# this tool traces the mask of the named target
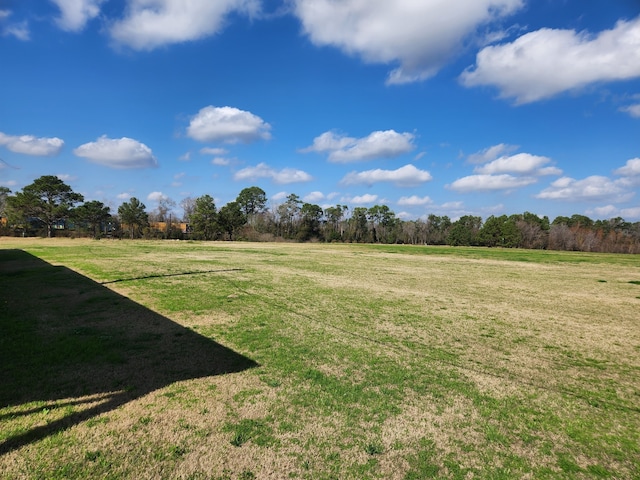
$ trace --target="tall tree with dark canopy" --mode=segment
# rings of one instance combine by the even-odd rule
[[[221,208],[218,214],[218,222],[221,229],[225,231],[228,235],[229,240],[234,240],[234,232],[245,224],[247,219],[238,202],[234,202],[230,202]]]
[[[196,198],[193,211],[191,215],[191,220],[194,237],[206,240],[213,240],[218,232],[218,227],[217,223],[218,217],[216,206],[213,198],[209,195],[204,195]]]
[[[250,219],[252,216],[265,210],[267,199],[265,191],[255,185],[251,187],[245,188],[237,195],[236,201],[239,205],[243,213]]]
[[[9,188],[2,186],[0,186],[0,217],[6,217],[6,205],[8,196],[11,194],[11,190]]]
[[[47,227],[47,237],[52,237],[53,226],[59,222],[68,219],[75,204],[83,201],[83,196],[75,192],[57,176],[48,175],[37,178],[32,184],[26,186],[13,197],[8,197],[8,205],[15,215],[25,220],[34,219]]]
[[[132,197],[128,202],[124,202],[118,209],[118,214],[121,222],[129,227],[130,236],[133,240],[135,234],[139,234],[142,228],[148,224],[148,215],[145,210],[146,206],[135,197]]]
[[[306,241],[312,238],[321,238],[320,228],[323,211],[321,207],[315,204],[305,203],[302,206],[300,211],[302,218],[301,226],[298,233],[298,240],[302,241]]]
[[[105,222],[111,218],[110,208],[99,201],[94,201],[85,202],[85,203],[77,207],[74,212],[74,219],[81,223],[87,224],[93,233],[94,238],[98,238],[99,229],[103,222]]]

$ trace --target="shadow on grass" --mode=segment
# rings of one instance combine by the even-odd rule
[[[21,250],[0,250],[0,407],[12,418],[31,415],[47,408],[64,408],[65,415],[59,419],[8,435],[0,444],[0,455],[42,439],[175,382],[242,371],[256,366],[255,362],[156,313],[129,299],[65,267],[54,266]]]

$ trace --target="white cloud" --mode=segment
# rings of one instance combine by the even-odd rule
[[[294,12],[301,20],[305,32],[313,43],[320,46],[331,45],[350,55],[359,55],[366,63],[399,64],[398,68],[390,72],[387,83],[397,84],[423,80],[432,76],[463,48],[463,44],[480,26],[515,12],[524,5],[523,0],[457,0],[454,4],[440,0],[366,0],[294,0]]]
[[[301,170],[289,168],[285,168],[281,170],[276,170],[264,163],[260,163],[253,167],[247,167],[235,173],[234,180],[239,181],[247,180],[254,181],[263,178],[271,179],[275,184],[286,184],[304,182],[312,180],[312,177],[307,173]]]
[[[631,116],[635,118],[640,118],[640,104],[635,104],[623,107],[622,106],[619,110],[627,113]]]
[[[520,153],[512,156],[506,156],[498,158],[484,165],[476,167],[474,171],[481,174],[493,174],[512,173],[524,175],[560,175],[562,171],[554,167],[549,167],[541,168],[552,160],[547,157],[534,155],[527,153]]]
[[[223,148],[203,147],[205,148],[201,148],[199,152],[204,155],[212,155],[217,156],[226,155],[229,151]]]
[[[90,142],[82,145],[74,150],[74,155],[85,158],[94,163],[113,168],[125,169],[132,168],[140,168],[153,167],[157,166],[157,162],[150,148],[144,144],[130,138],[124,137],[117,139],[111,139],[103,135],[94,142]]]
[[[422,206],[434,203],[433,202],[430,197],[426,196],[422,197],[418,197],[416,194],[412,196],[406,197],[404,196],[399,199],[397,203],[398,205],[407,206]]]
[[[328,131],[315,138],[313,143],[311,146],[301,150],[300,151],[304,153],[311,152],[322,152],[342,150],[352,145],[357,142],[356,138],[349,137],[330,131]]]
[[[3,36],[12,36],[22,41],[29,41],[31,37],[30,36],[30,30],[28,24],[29,23],[25,21],[11,24],[3,28],[2,32]]]
[[[330,131],[326,132],[315,138],[312,145],[299,151],[304,153],[311,152],[329,152],[328,160],[337,163],[347,163],[380,158],[393,158],[411,151],[416,147],[413,143],[415,136],[410,133],[399,133],[392,130],[376,131],[363,138],[356,138],[340,135]]]
[[[502,156],[504,156],[518,149],[519,146],[501,143],[497,145],[492,146],[473,154],[468,157],[468,161],[473,164],[484,163],[492,161]]]
[[[4,146],[12,152],[36,156],[50,156],[58,154],[64,146],[64,142],[61,138],[53,137],[49,138],[45,137],[37,137],[30,135],[14,136],[5,134],[0,131],[0,145]]]
[[[638,207],[633,207],[621,209],[620,212],[620,216],[621,216],[627,220],[632,219],[640,219],[640,206],[636,206]]]
[[[552,175],[561,175],[562,171],[558,168],[553,166],[544,166],[551,162],[551,158],[525,153],[519,153],[512,155],[507,155],[520,147],[507,144],[498,144],[471,155],[468,158],[468,162],[477,164],[474,169],[475,174],[458,179],[445,187],[461,192],[508,190],[519,187],[523,187],[537,182],[536,177]]]
[[[87,22],[99,15],[100,11],[100,5],[106,0],[50,0],[57,5],[61,12],[61,16],[56,19],[57,26],[66,31],[75,32],[81,31],[85,26]]]
[[[364,194],[364,195],[352,197],[347,201],[353,204],[372,204],[378,201],[379,197],[378,195],[370,194]]]
[[[590,209],[585,212],[587,215],[594,216],[601,218],[609,219],[610,218],[621,217],[628,221],[628,220],[640,218],[640,206],[636,207],[623,208],[619,208],[615,206],[610,204],[605,206]]]
[[[126,193],[122,193],[118,194],[116,198],[120,200],[127,200],[132,197],[131,196],[130,194],[125,192]]]
[[[110,29],[110,34],[117,43],[127,46],[136,50],[151,50],[164,45],[178,43],[200,39],[220,32],[224,25],[224,20],[227,15],[233,12],[245,13],[251,16],[257,14],[260,9],[260,0],[129,0],[125,18],[114,23]]]
[[[465,207],[464,202],[460,201],[453,202],[447,202],[440,205],[433,205],[429,206],[429,213],[440,215],[447,215],[453,221],[454,221],[464,215],[470,214],[474,213]],[[428,213],[420,217],[424,221],[428,221]]]
[[[369,185],[380,182],[390,182],[399,187],[408,187],[417,186],[428,181],[432,180],[432,176],[428,171],[420,170],[410,163],[395,170],[387,170],[377,169],[360,172],[351,172],[344,177],[340,183],[344,185],[364,184]]]
[[[615,203],[627,201],[633,197],[633,192],[629,192],[622,180],[615,180],[602,176],[590,176],[582,180],[578,180],[568,177],[563,177],[553,182],[550,186],[539,193],[535,198],[554,200],[579,201],[610,201]]]
[[[186,152],[178,158],[179,161],[184,162],[189,162],[191,159],[191,152]]]
[[[563,171],[560,169],[556,167],[550,166],[551,167],[546,167],[537,169],[534,173],[538,176],[550,176],[552,175],[557,176],[562,175]]]
[[[214,157],[211,161],[212,164],[216,166],[228,166],[231,164],[231,160],[227,158],[221,157]]]
[[[585,212],[588,215],[595,215],[601,218],[611,218],[617,216],[619,212],[619,208],[613,205],[605,205],[607,206],[598,207],[590,209]]]
[[[447,202],[441,205],[441,209],[461,209],[465,208],[464,203],[465,202],[459,201],[455,201],[451,202]]]
[[[320,202],[326,198],[324,194],[322,192],[318,191],[314,191],[307,194],[304,198],[303,196],[303,201],[310,203]]]
[[[530,177],[520,177],[507,174],[496,175],[484,174],[478,174],[464,177],[456,180],[446,188],[460,192],[487,191],[500,190],[506,190],[526,186],[537,182],[536,178]]]
[[[498,87],[501,98],[514,98],[517,104],[524,104],[548,98],[563,92],[580,88],[596,83],[624,80],[640,77],[640,16],[630,21],[618,21],[613,29],[604,31],[595,36],[585,32],[545,28],[525,34],[511,43],[486,47],[477,54],[475,68],[468,68],[460,77],[463,84],[468,87],[483,85],[492,85]]]
[[[261,139],[267,140],[271,138],[270,132],[271,126],[259,117],[250,112],[227,106],[221,107],[208,106],[201,109],[191,120],[187,130],[187,135],[196,140],[203,142],[248,143]]]
[[[27,20],[22,22],[12,23],[7,25],[1,29],[2,36],[13,36],[19,40],[24,41],[30,41],[30,32]],[[14,13],[10,10],[0,10],[0,22],[10,17]]]
[[[635,158],[627,161],[624,167],[619,168],[614,171],[614,174],[622,176],[629,176],[627,177],[636,176],[640,176],[640,158]]]
[[[159,202],[168,197],[160,191],[155,191],[148,194],[147,199],[149,201]]]
[[[282,191],[273,195],[271,198],[274,201],[279,201],[285,199],[288,195],[288,193],[284,191]]]

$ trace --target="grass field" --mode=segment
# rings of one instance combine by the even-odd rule
[[[191,479],[375,479],[640,478],[640,257],[634,256],[469,248],[355,245],[0,239],[0,479],[176,478]]]

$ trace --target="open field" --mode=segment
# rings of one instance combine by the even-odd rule
[[[60,240],[0,238],[0,479],[114,478],[254,479],[593,478],[640,479],[640,256],[488,249],[354,245]]]

